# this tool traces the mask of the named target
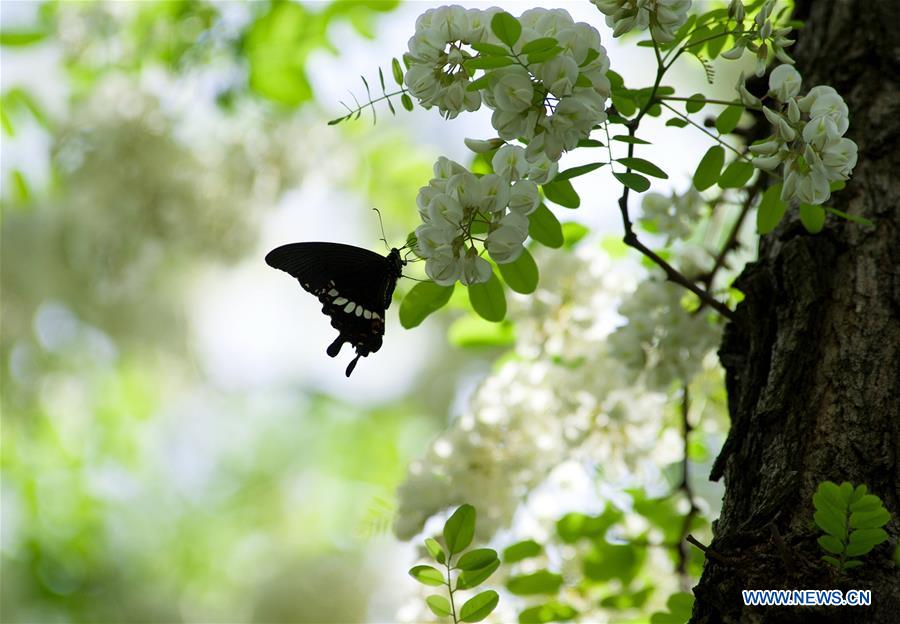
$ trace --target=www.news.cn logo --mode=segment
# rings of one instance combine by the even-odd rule
[[[848,590],[844,592],[835,588],[829,590],[742,590],[743,601],[746,606],[869,606],[871,602],[871,590]]]

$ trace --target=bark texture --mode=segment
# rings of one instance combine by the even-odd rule
[[[832,84],[844,97],[850,110],[849,136],[859,145],[860,161],[846,189],[834,196],[828,205],[875,221],[876,227],[861,226],[830,217],[823,233],[807,235],[794,214],[761,241],[759,260],[747,266],[735,285],[746,294],[725,334],[719,355],[725,369],[732,429],[710,477],[725,479],[726,494],[703,575],[697,587],[693,622],[869,622],[894,624],[900,620],[900,569],[891,561],[900,530],[900,195],[900,0],[798,0],[795,15],[805,23],[791,52],[804,79],[804,92],[816,84]],[[881,498],[893,517],[886,529],[892,538],[864,557],[865,565],[838,577],[820,558],[811,499],[819,481],[864,483]],[[743,607],[740,589],[855,589],[872,589],[872,607]]]

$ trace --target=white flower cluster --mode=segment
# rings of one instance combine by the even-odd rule
[[[637,385],[628,388],[618,354],[605,344],[615,321],[614,304],[631,284],[627,271],[617,271],[608,257],[595,250],[581,248],[570,254],[549,254],[541,260],[543,279],[533,296],[516,298],[509,309],[517,324],[517,351],[521,359],[511,360],[485,380],[475,392],[466,411],[431,445],[424,458],[412,464],[398,494],[399,502],[394,528],[398,538],[408,539],[420,532],[429,517],[456,503],[469,502],[478,509],[480,537],[489,538],[499,527],[508,526],[515,512],[526,496],[546,480],[555,467],[566,461],[602,465],[604,477],[623,485],[658,478],[660,466],[676,459],[660,450],[660,432],[666,396]]]
[[[574,148],[580,139],[587,138],[594,126],[605,119],[605,105],[610,93],[610,84],[606,76],[609,61],[597,31],[587,23],[574,22],[566,10],[536,8],[524,12],[519,18],[522,32],[507,56],[489,56],[506,65],[484,69],[486,81],[478,77],[480,87],[472,88],[475,70],[468,67],[466,62],[479,56],[469,45],[488,44],[509,49],[491,30],[491,20],[500,10],[464,9],[458,6],[447,6],[427,11],[417,20],[415,35],[409,40],[405,81],[411,93],[426,108],[437,106],[444,117],[453,118],[464,110],[476,111],[483,102],[494,111],[491,123],[502,139],[509,141],[520,139],[527,143],[528,161],[538,161],[545,156],[556,162],[563,151]],[[531,53],[522,51],[529,43],[545,38],[554,38],[558,52],[541,61],[530,61]]]
[[[764,106],[763,112],[774,128],[774,134],[763,142],[751,145],[749,149],[756,156],[752,161],[757,168],[771,171],[782,165],[783,186],[781,197],[784,201],[811,204],[821,204],[830,198],[832,182],[848,180],[857,161],[857,144],[844,136],[849,126],[848,108],[840,95],[831,86],[815,86],[803,97],[799,96],[802,80],[800,74],[790,65],[781,65],[771,72],[769,82],[769,95],[780,103],[777,111]]]
[[[771,16],[776,0],[768,0],[760,9],[754,19],[756,28],[738,37],[734,46],[720,55],[724,58],[734,60],[740,58],[746,48],[755,53],[757,59],[755,74],[761,77],[764,73],[771,53],[783,63],[793,64],[794,60],[786,53],[785,48],[792,45],[796,42],[788,37],[792,30],[791,26],[776,28],[773,24]],[[729,8],[729,14],[739,22],[743,21],[744,11],[743,5],[739,2],[732,2]]]
[[[613,28],[613,36],[617,37],[633,30],[645,30],[649,27],[654,40],[659,43],[667,43],[673,40],[675,32],[684,24],[687,18],[687,13],[691,6],[691,0],[590,0],[606,17],[606,24]]]
[[[643,196],[642,203],[642,216],[640,220],[646,230],[667,236],[666,246],[674,240],[687,238],[693,231],[693,227],[700,216],[700,211],[704,204],[701,196],[692,186],[685,194],[679,195],[673,192],[669,197],[658,193],[648,193]]]
[[[449,285],[458,280],[467,285],[489,281],[492,272],[490,264],[479,252],[475,241],[483,243],[483,248],[497,264],[514,262],[522,253],[529,226],[528,215],[538,207],[540,198],[537,184],[546,182],[556,174],[557,165],[546,158],[534,163],[527,161],[524,148],[506,144],[496,152],[492,162],[495,173],[478,177],[456,162],[441,156],[434,166],[434,176],[427,186],[420,188],[416,201],[423,224],[416,229],[416,253],[426,260],[425,271],[432,280],[441,285]]]
[[[607,340],[620,361],[631,371],[633,380],[642,379],[648,388],[660,391],[667,391],[674,381],[688,382],[702,369],[704,357],[719,345],[721,328],[710,323],[704,314],[692,315],[680,305],[686,290],[673,283],[656,279],[648,279],[640,284],[635,292],[619,309],[619,313],[628,319],[628,323],[617,329]]]

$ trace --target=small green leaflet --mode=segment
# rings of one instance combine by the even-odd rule
[[[394,80],[399,86],[403,86],[403,74],[401,66],[399,60],[396,58],[392,58],[392,75]]]
[[[623,157],[615,160],[627,167],[644,174],[663,179],[668,179],[668,175],[663,170],[653,163],[645,159],[634,157]]]
[[[458,577],[456,589],[470,589],[478,586],[493,574],[499,567],[500,563],[500,559],[496,559],[486,567],[470,571],[463,571]]]
[[[506,312],[506,303],[502,283],[493,271],[488,282],[468,286],[469,299],[473,309],[485,320],[498,323],[504,319]],[[463,550],[464,546],[456,551],[451,548],[451,554]],[[447,540],[448,549],[451,543]]]
[[[426,603],[430,610],[438,617],[445,617],[451,615],[452,613],[451,605],[447,599],[440,595],[431,595],[426,598]]]
[[[540,555],[543,551],[543,547],[534,540],[529,539],[515,543],[503,550],[503,561],[508,564],[515,563],[522,560]]]
[[[511,577],[507,582],[507,589],[512,593],[516,595],[553,594],[558,591],[563,582],[563,578],[558,574],[550,572],[546,570],[540,570],[531,574],[516,576]]]
[[[724,148],[716,144],[710,148],[703,157],[698,165],[693,177],[693,183],[696,190],[702,191],[707,189],[714,185],[719,179],[720,173],[724,164],[725,154]]]
[[[445,553],[441,545],[433,538],[425,538],[425,544],[426,548],[434,560],[443,565],[446,559]]]
[[[509,50],[497,45],[488,43],[472,43],[471,47],[478,52],[484,55],[507,56],[509,55]]]
[[[633,144],[651,144],[651,142],[635,137],[627,135],[614,135],[611,140],[619,141],[621,142]]]
[[[675,127],[682,128],[688,125],[687,121],[681,118],[676,117],[668,120],[665,125]]]
[[[621,173],[614,173],[614,177],[621,183],[630,189],[639,192],[643,192],[649,189],[650,183],[648,179],[639,174],[628,172]]]
[[[491,29],[496,36],[504,43],[511,47],[517,42],[521,34],[521,24],[517,19],[508,13],[501,12],[494,15],[491,21]]]
[[[542,189],[547,199],[561,206],[568,208],[578,208],[580,204],[580,198],[570,182],[566,179],[561,180],[556,179],[546,184],[542,185]]]
[[[831,207],[826,207],[823,208],[828,212],[846,220],[854,222],[863,225],[874,226],[873,222],[867,218],[856,215],[853,215]]]
[[[580,223],[574,222],[567,222],[562,224],[562,228],[564,237],[564,244],[566,248],[572,248],[586,236],[589,234],[589,229]]]
[[[465,60],[463,63],[467,70],[488,69],[497,68],[511,65],[514,63],[513,59],[507,56],[480,56]]]
[[[764,193],[757,210],[757,229],[759,234],[762,235],[769,233],[779,224],[783,217],[787,208],[787,204],[780,199],[782,187],[780,183],[768,187]]]
[[[431,566],[425,565],[419,565],[409,569],[409,575],[421,583],[426,585],[435,586],[443,585],[445,583],[443,575],[439,570]]]
[[[752,164],[744,160],[738,160],[731,162],[722,173],[717,184],[723,189],[732,188],[741,188],[747,184],[754,172],[754,168]]]
[[[418,282],[407,294],[403,299],[400,306],[399,316],[401,324],[404,328],[408,329],[418,326],[425,318],[445,305],[452,295],[455,285],[441,286],[432,281]]]
[[[600,168],[608,163],[599,162],[595,163],[591,163],[570,168],[561,172],[555,176],[554,181],[566,180],[583,175]]]
[[[700,111],[706,104],[706,99],[704,94],[700,93],[692,95],[689,100],[685,102],[685,108],[688,113],[695,113]]]
[[[556,57],[563,51],[562,47],[556,46],[551,48],[531,53],[527,55],[528,64],[541,63]]]
[[[555,38],[549,37],[543,37],[531,41],[522,46],[521,53],[528,54],[553,48],[557,46],[558,42]]]
[[[462,555],[455,566],[460,570],[467,571],[478,570],[489,566],[498,558],[495,550],[487,548],[483,548],[470,551]]]
[[[413,104],[411,99],[407,93],[403,93],[401,96],[401,102],[404,108],[408,111],[413,111]]]
[[[499,601],[499,596],[496,591],[488,590],[478,594],[464,603],[460,610],[459,614],[461,621],[471,623],[480,621],[487,617],[496,607]]]
[[[561,224],[553,213],[543,202],[538,207],[536,211],[529,215],[529,236],[544,245],[551,248],[558,248],[563,246],[564,242],[564,238]]]
[[[537,265],[528,250],[523,248],[521,255],[514,262],[497,265],[503,279],[510,288],[514,291],[523,294],[530,294],[536,290],[539,279],[539,273]]]
[[[469,546],[474,536],[476,517],[476,512],[474,507],[468,504],[464,504],[457,509],[446,522],[443,529],[444,540],[448,551],[451,556],[462,551]],[[496,276],[492,276],[492,280],[496,280]],[[470,285],[470,297],[472,287]]]
[[[801,204],[799,207],[800,220],[807,231],[814,234],[820,232],[824,227],[826,215],[825,211],[821,205],[809,204]]]
[[[722,134],[727,134],[733,131],[737,126],[743,112],[743,107],[738,105],[732,105],[725,108],[718,116],[715,123],[716,129]]]

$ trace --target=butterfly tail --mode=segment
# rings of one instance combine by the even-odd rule
[[[329,346],[326,351],[329,356],[333,358],[338,355],[345,341],[343,335],[339,335]]]
[[[357,363],[361,356],[361,354],[357,354],[355,358],[351,361],[346,370],[346,376],[349,377],[355,368]]]

